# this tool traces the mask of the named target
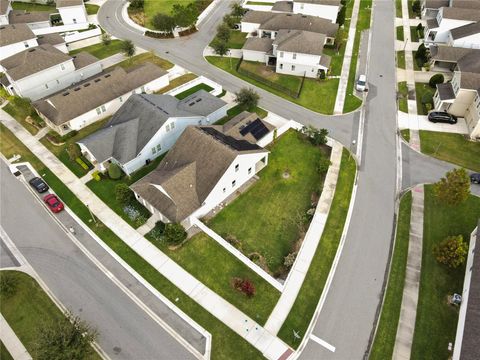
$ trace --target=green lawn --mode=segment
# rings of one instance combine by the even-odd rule
[[[3,111],[4,110],[14,118],[28,131],[33,135],[37,134],[39,130],[34,126],[25,120],[30,115],[34,121],[38,124],[45,126],[44,122],[38,115],[32,106],[29,100],[24,98],[16,97],[9,97],[9,104],[3,107]]]
[[[410,140],[410,130],[408,129],[405,129],[401,130],[401,135],[406,142],[408,143]]]
[[[162,94],[174,89],[181,85],[182,85],[198,77],[196,74],[191,73],[187,73],[187,74],[182,75],[170,81],[168,86],[165,87],[154,93],[158,94]]]
[[[26,2],[20,2],[16,1],[11,3],[13,9],[16,10],[25,10],[26,12],[30,12],[47,11],[51,13],[56,13],[58,12],[55,5],[38,4],[33,2],[30,3]]]
[[[435,89],[431,88],[428,83],[415,83],[416,96],[417,108],[417,113],[420,115],[426,115],[428,114],[428,110],[426,106],[422,103],[422,98],[424,94],[429,93],[433,96],[435,92]]]
[[[176,4],[187,5],[194,2],[198,2],[199,13],[210,4],[214,0],[145,0],[144,4],[145,22],[147,28],[153,28],[151,21],[157,13],[163,13],[169,15],[171,15],[173,7]]]
[[[5,360],[14,360],[10,353],[8,351],[4,344],[0,340],[0,359]]]
[[[412,6],[415,1],[416,0],[408,0],[408,4],[409,18],[411,19],[415,19],[416,17],[420,17],[420,14],[418,13],[413,12]]]
[[[438,202],[434,196],[432,186],[426,186],[425,191],[424,224],[422,262],[419,297],[411,357],[412,360],[437,359],[447,359],[452,355],[448,350],[448,343],[455,343],[455,336],[458,318],[458,308],[448,305],[446,301],[447,296],[456,293],[462,294],[465,266],[455,269],[451,269],[438,263],[433,254],[433,247],[448,236],[461,235],[469,243],[470,235],[476,226],[480,212],[480,198],[472,196],[464,203],[457,207],[446,206]]]
[[[393,353],[402,300],[408,252],[411,213],[412,197],[411,191],[402,196],[399,209],[394,250],[392,257],[386,293],[383,304],[380,319],[369,359],[376,360],[391,359]]]
[[[299,98],[295,99],[285,94],[266,85],[241,74],[235,70],[239,59],[229,59],[228,57],[208,56],[205,58],[212,64],[260,88],[262,88],[272,93],[311,110],[324,114],[333,114],[334,105],[339,81],[336,79],[327,80],[305,79],[303,88]],[[290,76],[281,74],[277,74],[280,76]]]
[[[405,51],[401,50],[403,51],[398,51],[396,52],[397,56],[397,67],[403,69],[407,68],[406,67],[405,58]]]
[[[410,34],[411,38],[410,38],[412,42],[418,42],[419,40],[419,38],[416,26],[411,26],[410,29]]]
[[[237,105],[227,110],[227,116],[224,117],[216,122],[215,121],[215,125],[222,125],[226,123],[234,117],[239,114],[245,109],[239,105]],[[261,119],[265,118],[268,114],[268,112],[261,108],[257,107],[251,112],[255,112]]]
[[[408,89],[406,81],[402,82],[398,82],[398,94],[399,110],[403,112],[408,113]]]
[[[420,71],[422,70],[417,61],[415,56],[417,51],[412,51],[413,63],[414,67],[414,71]]]
[[[70,51],[70,55],[74,55],[79,53],[83,51],[87,52],[99,59],[103,59],[118,53],[122,53],[122,46],[123,40],[112,40],[109,45],[105,45],[102,43],[92,45],[82,48]]]
[[[201,90],[205,90],[205,91],[209,92],[213,90],[213,88],[206,84],[202,83],[201,83],[197,85],[180,93],[174,96],[176,97],[176,98],[181,100]]]
[[[246,37],[247,33],[243,33],[237,30],[230,30],[230,38],[227,44],[228,48],[237,49],[241,49],[246,41]]]
[[[312,146],[304,136],[294,130],[290,130],[279,138],[273,145],[269,147],[270,153],[268,164],[259,174],[260,179],[249,189],[220,212],[207,223],[211,228],[225,238],[233,237],[241,242],[241,251],[247,255],[257,253],[264,257],[268,269],[274,274],[284,273],[283,265],[284,257],[294,251],[296,243],[302,235],[299,229],[305,221],[301,219],[311,205],[311,197],[314,192],[321,192],[323,184],[323,177],[316,169],[317,165],[322,157],[329,156],[328,151]],[[290,174],[289,178],[282,177],[286,171]]]
[[[288,316],[278,334],[280,338],[294,348],[298,347],[301,340],[294,341],[292,336],[294,329],[303,337],[312,318],[322,293],[336,253],[344,227],[347,214],[350,203],[353,186],[355,180],[356,164],[348,151],[344,149],[342,155],[342,160],[338,179],[333,200],[325,227],[319,244],[309,268],[306,277],[295,302]]]
[[[169,61],[164,59],[157,56],[151,52],[146,52],[148,53],[143,53],[132,57],[132,58],[124,60],[123,61],[112,66],[104,70],[109,70],[118,66],[123,68],[127,68],[140,65],[149,62],[154,64],[165,70],[171,69],[175,65]]]
[[[10,276],[16,283],[16,290],[14,294],[9,297],[7,297],[2,294],[0,304],[1,313],[25,347],[31,355],[35,355],[35,345],[38,336],[39,326],[45,323],[67,321],[64,315],[33,278],[23,272],[2,270],[0,276]],[[93,354],[87,359],[100,359],[100,357],[93,349]]]
[[[397,26],[396,29],[396,39],[400,41],[404,41],[404,31],[403,26]]]
[[[450,162],[474,171],[480,172],[480,143],[467,140],[464,135],[458,134],[438,132],[426,131],[421,130],[420,133],[421,147],[421,151],[426,154],[442,160]]]
[[[220,245],[204,233],[199,233],[190,239],[181,248],[174,250],[170,250],[167,244],[151,239],[150,241],[187,271],[221,296],[260,324],[264,325],[279,298],[280,294],[277,290]],[[248,298],[244,295],[233,288],[231,284],[234,277],[246,278],[250,279],[253,283],[256,289],[256,293],[254,297]],[[215,266],[215,271],[211,271],[211,266]]]
[[[0,124],[0,150],[8,159],[14,154],[22,154],[21,161],[29,161],[44,178],[50,186],[76,215],[100,237],[103,241],[148,282],[195,321],[212,334],[212,360],[229,360],[233,358],[241,360],[263,359],[261,353],[208,312],[175,286],[129,247],[108,228],[100,222],[90,222],[91,216],[87,207],[47,168],[2,124]],[[136,173],[140,173],[143,169]]]
[[[96,15],[98,12],[100,8],[98,5],[90,4],[85,4],[85,7],[88,15]]]
[[[396,17],[401,18],[402,18],[402,0],[395,0],[396,13]]]

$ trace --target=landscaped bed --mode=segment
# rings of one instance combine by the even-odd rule
[[[290,130],[275,141],[273,145],[268,147],[270,153],[268,165],[258,174],[260,178],[254,185],[225,208],[213,218],[208,221],[208,225],[228,241],[232,242],[244,253],[276,276],[285,275],[287,270],[284,265],[284,258],[289,254],[298,250],[309,222],[306,218],[306,213],[319,196],[322,190],[324,177],[317,169],[322,158],[329,158],[330,148],[313,146],[305,136],[294,130]]]

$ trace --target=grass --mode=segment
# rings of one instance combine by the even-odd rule
[[[413,11],[412,6],[415,1],[416,0],[408,0],[408,6],[409,18],[411,19],[415,19],[416,17],[420,17],[420,14]]]
[[[100,237],[103,241],[148,282],[189,316],[212,334],[212,360],[228,360],[233,358],[241,360],[262,359],[261,353],[208,312],[174,285],[128,246],[101,222],[94,223],[90,221],[91,217],[88,208],[37,158],[2,124],[0,124],[0,150],[8,159],[14,154],[22,154],[22,161],[29,161],[44,178],[50,186],[76,215]],[[141,176],[142,167],[135,175]]]
[[[333,114],[335,99],[339,81],[336,79],[325,80],[305,79],[303,88],[299,98],[295,99],[280,91],[274,89],[266,85],[239,73],[235,70],[239,59],[230,59],[226,57],[208,56],[206,58],[208,62],[258,87],[266,90],[287,100],[314,111],[324,114]],[[287,75],[279,74],[283,76],[289,76]]]
[[[419,42],[419,38],[416,26],[411,26],[410,29],[410,34],[411,38],[410,38],[412,42]]]
[[[410,141],[410,129],[404,129],[400,131],[403,138],[407,143]]]
[[[411,191],[401,197],[397,224],[394,251],[392,256],[387,287],[379,323],[376,332],[374,341],[369,359],[376,360],[391,359],[395,342],[402,300],[408,252],[411,213],[412,197]]]
[[[395,0],[396,16],[398,18],[402,18],[403,14],[402,9],[402,0]]]
[[[396,39],[400,41],[404,41],[404,31],[403,26],[397,26],[396,29]]]
[[[43,120],[38,116],[33,107],[28,99],[17,97],[9,97],[9,104],[3,107],[3,111],[4,110],[14,118],[29,132],[33,135],[37,134],[39,130],[34,126],[26,121],[27,116],[31,116],[36,123],[45,125]]]
[[[342,154],[342,160],[334,197],[323,233],[321,239],[309,268],[303,284],[292,308],[288,316],[278,334],[281,339],[294,348],[298,347],[302,340],[295,341],[292,337],[293,330],[297,331],[302,337],[306,332],[307,328],[310,323],[322,293],[336,253],[344,227],[349,206],[356,172],[356,163],[345,148]]]
[[[186,270],[207,286],[260,324],[265,324],[270,314],[279,298],[280,294],[277,290],[220,245],[214,240],[204,233],[199,233],[190,239],[182,246],[178,249],[171,251],[166,243],[149,238],[151,242]],[[256,293],[254,297],[248,298],[238,291],[233,288],[231,284],[234,277],[251,279],[256,289]],[[210,265],[215,265],[215,272],[211,271]]]
[[[7,349],[3,343],[4,342],[0,341],[0,359],[5,360],[14,360],[10,353],[9,353]]]
[[[149,62],[154,64],[165,70],[171,69],[175,65],[169,61],[164,59],[157,56],[151,52],[147,52],[132,57],[132,58],[124,60],[123,61],[112,66],[104,70],[109,70],[118,66],[126,69],[131,67],[140,65]]]
[[[195,0],[145,0],[144,6],[145,22],[146,27],[150,28],[154,28],[151,22],[153,18],[157,13],[161,13],[165,14],[170,15],[172,14],[173,6],[176,4],[184,5],[184,6],[189,4],[195,2]],[[203,0],[204,5],[207,5],[213,1],[211,0],[207,1]],[[202,8],[206,7],[206,6],[202,6]]]
[[[195,74],[191,73],[187,73],[187,74],[182,75],[174,79],[169,82],[169,83],[170,84],[154,93],[156,94],[162,94],[174,89],[199,77]]]
[[[243,33],[239,31],[234,30],[230,30],[230,38],[227,44],[227,47],[233,49],[241,49],[245,43],[246,41],[246,37],[247,33]]]
[[[301,85],[302,79],[301,77],[297,76],[281,74],[276,72],[271,68],[262,63],[249,61],[242,61],[240,68],[256,74],[269,81],[276,84],[288,89],[293,93],[297,93]]]
[[[362,31],[368,29],[370,26],[372,0],[364,0],[360,2],[357,24],[356,27],[355,36],[348,80],[346,94],[343,111],[345,113],[351,112],[361,106],[362,102],[355,94],[354,86],[356,79],[357,62],[359,56],[360,40]]]
[[[257,253],[263,257],[269,270],[274,274],[282,273],[284,257],[295,250],[302,233],[299,229],[304,222],[303,217],[311,205],[311,195],[316,192],[320,193],[323,185],[323,177],[316,169],[321,158],[330,155],[314,146],[298,132],[291,130],[284,134],[271,146],[268,164],[259,174],[260,179],[243,194],[236,199],[207,223],[212,229],[225,238],[234,237],[241,243],[241,251],[247,255]],[[291,176],[286,179],[282,176],[287,171]]]
[[[449,133],[427,131],[421,130],[420,133],[421,147],[421,151],[426,154],[442,160],[450,162],[474,171],[480,172],[480,143],[467,140],[464,136],[465,135]]]
[[[399,110],[403,112],[408,113],[408,91],[407,82],[405,81],[403,82],[399,82],[398,85],[398,96]]]
[[[413,60],[414,70],[415,71],[420,71],[422,70],[418,63],[416,59],[416,55],[417,51],[412,51]]]
[[[213,89],[212,87],[204,83],[201,83],[197,85],[178,94],[174,96],[176,97],[176,98],[181,100],[201,90],[204,90],[208,92],[212,91]]]
[[[33,12],[44,11],[52,13],[56,13],[58,12],[55,5],[38,4],[34,3],[20,2],[16,1],[11,3],[13,9],[16,10],[24,10],[27,12]]]
[[[396,52],[397,58],[397,67],[403,69],[407,68],[406,67],[405,58],[405,51],[401,50],[403,51],[398,51]]]
[[[8,297],[2,295],[0,305],[1,313],[25,347],[31,355],[35,355],[35,346],[38,336],[39,327],[46,323],[66,321],[64,314],[53,302],[33,278],[23,272],[2,270],[1,276],[7,275],[13,278],[16,283],[16,289],[15,293]],[[102,359],[94,350],[93,353],[88,359]]]
[[[109,45],[105,45],[102,43],[92,45],[82,48],[70,51],[70,55],[74,55],[84,51],[89,53],[99,59],[103,59],[123,51],[122,48],[123,40],[112,40]]]
[[[96,15],[98,12],[100,8],[98,5],[90,4],[85,4],[85,7],[88,15]]]
[[[433,96],[435,92],[435,89],[431,88],[428,83],[415,83],[416,96],[417,108],[417,113],[420,115],[426,115],[428,114],[428,110],[426,106],[422,103],[422,98],[425,94],[429,94],[428,93],[432,95],[432,102],[433,100]]]
[[[268,6],[272,6],[272,3],[257,1],[249,1],[248,0],[247,5],[253,5]]]
[[[226,123],[234,117],[244,111],[244,108],[239,105],[237,105],[227,110],[227,115],[221,119],[216,122],[215,121],[215,125],[222,125]],[[262,108],[256,107],[256,108],[251,111],[251,112],[255,112],[261,119],[265,118],[268,114],[268,112]]]
[[[446,206],[438,202],[433,194],[433,186],[425,186],[424,226],[422,259],[419,296],[417,308],[417,312],[411,357],[412,360],[422,359],[447,359],[452,355],[448,350],[448,343],[455,343],[455,336],[458,318],[458,308],[451,306],[447,304],[447,296],[456,293],[462,294],[462,290],[465,271],[465,265],[455,269],[450,269],[438,263],[433,255],[433,247],[448,236],[461,234],[468,244],[472,232],[477,224],[480,211],[480,198],[471,195],[466,202],[456,207]]]

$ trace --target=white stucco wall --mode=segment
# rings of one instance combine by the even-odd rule
[[[460,39],[453,40],[450,33],[449,32],[449,36],[447,42],[449,46],[465,48],[480,48],[480,33],[479,33],[464,37]]]
[[[260,24],[258,23],[251,23],[241,21],[241,32],[247,33],[251,33],[257,31],[259,28]]]
[[[58,8],[58,12],[59,12],[61,17],[64,24],[65,25],[84,23],[88,22],[88,18],[86,10],[83,4],[82,5],[66,7]]]
[[[439,43],[447,43],[450,34],[450,30],[459,27],[472,23],[474,23],[471,21],[442,18],[442,11],[438,12],[437,19],[439,26],[436,28],[428,29],[428,31],[425,31],[425,35],[424,40],[426,44]],[[429,36],[431,32],[436,32],[435,39],[433,40],[430,39]]]
[[[243,59],[247,61],[251,61],[258,62],[266,63],[266,54],[265,52],[249,50],[243,50]]]
[[[9,16],[8,18],[9,13],[13,10],[12,9],[10,2],[7,7],[6,13],[2,15],[0,15],[0,25],[5,25],[9,24]]]
[[[26,50],[25,49],[34,47],[38,46],[38,42],[37,42],[36,38],[32,38],[25,41],[12,44],[5,46],[0,47],[0,60],[2,60],[22,51]]]
[[[67,53],[68,55],[69,51],[67,47],[65,42],[60,44],[55,45],[53,46],[64,53]]]
[[[305,74],[306,77],[313,78],[317,77],[319,69],[324,69],[325,71],[328,69],[318,64],[322,56],[306,54],[301,54],[297,53],[294,60],[294,53],[286,52],[282,51],[278,51],[278,54],[276,68],[276,72],[284,74],[294,75],[298,76],[302,76]],[[296,67],[292,70],[292,66]]]
[[[294,2],[293,7],[293,13],[297,14],[301,14],[315,16],[327,19],[334,23],[336,22],[337,15],[339,10],[339,6],[326,5],[318,4],[304,3]]]

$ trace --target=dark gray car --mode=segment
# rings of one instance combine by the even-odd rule
[[[470,175],[470,179],[472,183],[476,184],[480,184],[480,173],[473,173]]]
[[[428,120],[431,122],[436,123],[438,122],[443,123],[456,124],[457,122],[457,117],[446,112],[433,111],[428,114]]]
[[[49,188],[47,184],[39,177],[33,177],[29,182],[30,185],[34,188],[40,193],[42,193],[46,192]]]

